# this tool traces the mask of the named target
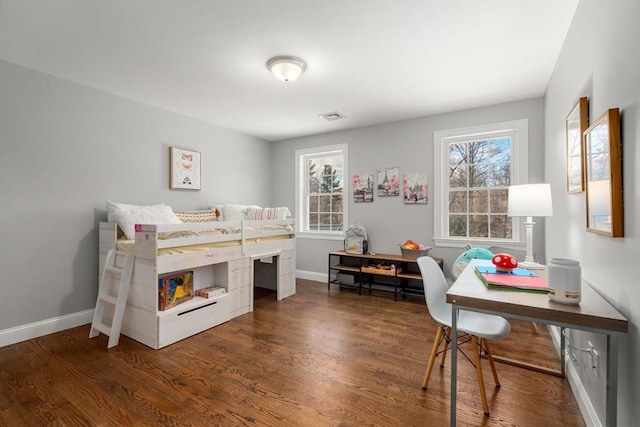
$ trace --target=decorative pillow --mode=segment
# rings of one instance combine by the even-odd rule
[[[211,209],[217,211],[217,220],[220,221],[225,221],[224,215],[223,208],[224,205],[220,204],[216,204],[212,206]]]
[[[224,221],[237,221],[246,219],[247,208],[259,208],[259,206],[251,206],[236,204],[224,204],[222,209],[224,218]]]
[[[115,222],[113,219],[113,214],[121,210],[128,211],[134,210],[138,210],[142,208],[155,209],[161,209],[166,205],[163,203],[152,205],[146,205],[144,206],[127,204],[111,202],[110,200],[106,200],[107,214],[107,222]]]
[[[267,208],[258,209],[251,207],[247,209],[246,219],[251,220],[283,220],[292,215],[287,207]]]
[[[238,221],[244,219],[244,211],[247,207],[245,205],[231,204],[224,204],[222,209],[225,222],[226,221]]]
[[[124,233],[127,239],[131,240],[135,238],[135,224],[177,224],[181,223],[180,219],[176,216],[170,206],[164,204],[143,206],[122,204],[107,201],[108,221],[117,223]]]
[[[204,210],[180,211],[175,212],[175,215],[184,223],[189,223],[210,222],[217,221],[218,217],[215,209],[208,209]]]

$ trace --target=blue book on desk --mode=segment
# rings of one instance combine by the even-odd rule
[[[475,273],[485,286],[490,289],[503,290],[513,290],[544,293],[548,293],[548,283],[541,278],[527,270],[523,269],[518,269],[527,272],[518,271],[514,274],[515,269],[510,272],[496,272],[495,267],[477,266],[473,268]]]
[[[537,275],[533,273],[529,270],[519,267],[512,270],[508,272],[498,271],[495,266],[476,266],[477,270],[482,273],[495,274],[502,274],[516,276],[533,277],[537,277]]]

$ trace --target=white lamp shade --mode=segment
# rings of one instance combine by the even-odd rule
[[[300,58],[282,56],[273,58],[268,61],[267,64],[268,69],[273,73],[275,77],[282,81],[287,82],[295,80],[299,77],[306,67],[306,64]]]
[[[545,217],[553,215],[551,191],[549,184],[541,183],[539,184],[530,184],[511,186],[508,189],[508,211],[506,215],[516,217]]]

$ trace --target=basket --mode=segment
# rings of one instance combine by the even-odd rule
[[[419,258],[419,257],[426,256],[431,249],[432,248],[428,247],[425,249],[414,250],[401,247],[401,251],[402,255],[403,258],[408,259],[415,260]]]

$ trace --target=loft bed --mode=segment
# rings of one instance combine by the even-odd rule
[[[124,252],[134,252],[134,268],[122,328],[123,334],[153,348],[158,349],[253,310],[254,263],[263,263],[274,271],[278,301],[295,293],[295,239],[293,220],[251,220],[161,224],[136,224],[134,239],[127,239],[115,222],[101,222],[99,228],[99,268],[102,273],[108,251],[115,249],[121,257]],[[182,272],[193,272],[194,296],[187,301],[166,310],[159,310],[159,279]],[[212,286],[225,288],[225,293],[212,299],[195,296],[196,290]]]

